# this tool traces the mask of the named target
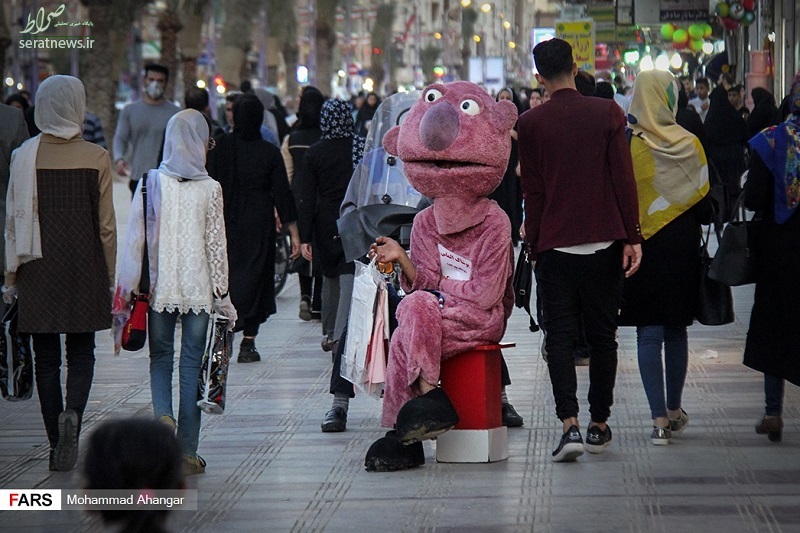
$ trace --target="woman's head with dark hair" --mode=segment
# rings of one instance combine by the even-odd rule
[[[595,91],[595,96],[602,98],[609,99],[613,99],[615,94],[613,86],[610,82],[602,81],[596,84]]]
[[[595,96],[596,82],[594,76],[588,72],[580,69],[575,76],[575,85],[578,92],[585,96]]]
[[[684,86],[681,82],[679,85],[678,102],[678,109],[688,108],[688,104],[689,100]]]
[[[264,105],[256,95],[251,93],[241,95],[233,104],[233,115],[234,133],[244,139],[251,140],[261,138],[260,129],[263,121],[264,111]]]
[[[753,101],[755,105],[763,104],[770,105],[775,105],[774,97],[770,91],[764,88],[758,87],[752,89],[751,94]]]
[[[314,87],[306,87],[303,92],[299,102],[297,115],[298,119],[298,129],[305,129],[318,128],[320,124],[320,114],[325,98],[319,90]]]
[[[179,490],[184,488],[183,468],[183,456],[178,442],[172,429],[162,422],[144,418],[133,418],[108,421],[100,425],[90,436],[82,473],[85,479],[85,490]],[[163,524],[166,519],[167,510],[104,510],[98,512],[106,523],[125,523],[124,531],[164,531]]]
[[[4,103],[18,108],[24,111],[29,108],[29,104],[27,100],[23,95],[19,94],[13,94],[6,98]]]

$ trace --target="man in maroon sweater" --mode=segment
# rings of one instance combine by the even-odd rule
[[[555,462],[573,461],[585,451],[600,453],[610,444],[612,435],[607,423],[612,405],[617,363],[616,320],[620,306],[623,279],[637,271],[641,260],[641,235],[638,218],[638,202],[629,147],[625,134],[626,119],[615,101],[583,96],[576,91],[574,79],[577,69],[570,46],[566,41],[554,39],[538,44],[533,50],[538,80],[551,95],[550,101],[520,116],[518,127],[521,180],[525,201],[525,232],[535,265],[535,273],[542,306],[542,327],[557,415],[563,423],[563,435],[552,455]],[[573,353],[577,343],[581,314],[584,319],[585,332],[591,351],[589,402],[591,417],[585,447],[579,430],[576,370]]]

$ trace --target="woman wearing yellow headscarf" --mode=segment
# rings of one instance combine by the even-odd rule
[[[688,422],[688,415],[680,406],[688,362],[687,328],[693,321],[698,286],[700,223],[710,220],[710,209],[704,199],[709,190],[707,161],[699,140],[676,123],[679,82],[671,73],[660,71],[646,71],[636,78],[628,119],[631,151],[638,193],[640,221],[645,240],[642,246],[645,259],[636,275],[626,279],[620,325],[636,326],[639,367],[653,420],[652,443],[656,445],[668,445],[673,433],[681,431]],[[665,365],[661,359],[663,345]]]

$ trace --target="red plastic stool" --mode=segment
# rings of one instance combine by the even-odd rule
[[[447,432],[437,437],[436,456],[437,462],[458,463],[481,463],[502,461],[508,458],[507,428],[502,425],[501,404],[501,349],[515,347],[515,344],[493,344],[478,346],[442,361],[440,373],[441,386],[456,409],[460,420],[453,430]]]

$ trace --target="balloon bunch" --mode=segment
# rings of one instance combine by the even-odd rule
[[[688,48],[694,52],[699,52],[702,50],[703,40],[712,36],[712,27],[706,23],[693,24],[686,29],[681,28],[672,23],[667,23],[661,26],[661,32],[662,38],[666,41],[671,41],[673,46],[677,50]]]
[[[736,30],[742,25],[746,26],[752,24],[755,20],[755,12],[756,0],[720,0],[716,7],[715,11],[724,27],[730,30]]]

